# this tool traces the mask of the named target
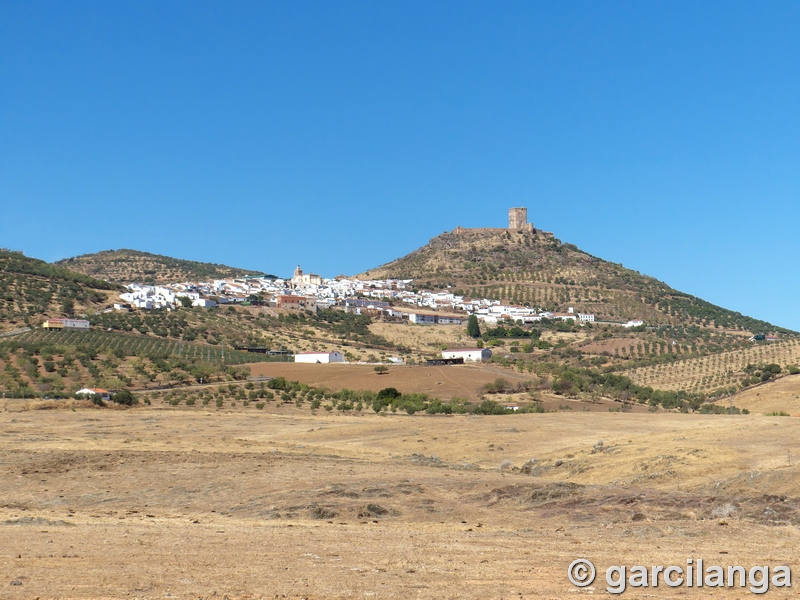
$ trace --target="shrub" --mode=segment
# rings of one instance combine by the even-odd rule
[[[377,395],[377,400],[392,400],[401,396],[401,393],[397,389],[392,387],[388,387],[380,390]]]
[[[129,406],[135,405],[138,401],[135,395],[131,392],[127,390],[123,390],[112,395],[111,400],[118,404]]]

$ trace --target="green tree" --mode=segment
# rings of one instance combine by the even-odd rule
[[[389,369],[384,365],[379,365],[374,367],[374,371],[379,375],[383,374],[388,373]]]
[[[123,390],[112,395],[111,400],[119,404],[130,406],[137,404],[138,400],[134,394],[127,390]]]
[[[68,315],[72,315],[74,312],[74,300],[71,298],[64,298],[61,305],[61,309],[63,314]]]
[[[481,335],[481,333],[477,317],[476,315],[469,315],[467,323],[467,333],[470,337],[475,338],[479,338]]]
[[[178,299],[183,307],[186,308],[191,308],[192,306],[192,299],[186,296],[179,296]]]

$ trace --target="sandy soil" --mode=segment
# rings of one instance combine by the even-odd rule
[[[403,393],[414,392],[423,392],[442,399],[461,397],[474,400],[478,397],[478,393],[485,384],[501,378],[514,382],[530,380],[532,376],[514,372],[500,367],[464,365],[436,366],[389,366],[389,372],[382,375],[375,373],[373,365],[343,364],[263,363],[255,363],[250,366],[252,376],[281,376],[319,387],[327,387],[336,391],[343,388],[378,391],[387,387],[394,387]]]
[[[602,571],[611,564],[684,564],[689,556],[725,565],[793,564],[800,541],[800,470],[789,454],[800,432],[800,420],[757,416],[727,416],[566,413],[485,417],[316,415],[287,405],[284,414],[143,407],[131,410],[56,410],[0,413],[0,598],[567,598],[578,592],[566,579],[566,565],[579,556],[593,559],[602,577],[588,591],[606,595]],[[625,597],[711,597],[708,589],[628,589]],[[713,597],[744,597],[745,591],[714,590]],[[528,475],[518,470],[531,458],[537,459]],[[772,590],[770,597],[791,597],[788,592]],[[515,468],[499,469],[506,460]]]

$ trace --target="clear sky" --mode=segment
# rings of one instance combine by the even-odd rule
[[[800,252],[800,2],[671,1],[563,2],[266,1],[0,2],[0,244],[49,261],[110,248],[132,248],[183,258],[223,263],[286,275],[297,265],[323,275],[353,274],[401,256],[454,226],[505,226],[508,206],[527,206],[533,224],[593,254],[659,278],[674,287],[735,310],[800,331],[798,259]]]

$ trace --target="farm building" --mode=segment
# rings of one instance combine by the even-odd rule
[[[103,400],[110,400],[111,396],[110,392],[104,389],[98,388],[94,389],[88,388],[84,388],[76,392],[77,396],[78,395],[92,396],[96,394],[100,395]]]
[[[426,366],[437,366],[457,364],[464,364],[464,358],[439,358],[437,359],[432,359],[426,360]]]
[[[492,356],[491,350],[483,348],[462,348],[458,349],[442,350],[442,358],[451,359],[462,358],[466,362],[485,362],[490,360]]]
[[[308,352],[295,354],[295,363],[328,363],[343,362],[343,355],[336,351],[331,352]]]
[[[90,323],[88,320],[72,319],[56,318],[47,320],[42,326],[43,328],[50,329],[75,329],[88,330],[90,327]]]

